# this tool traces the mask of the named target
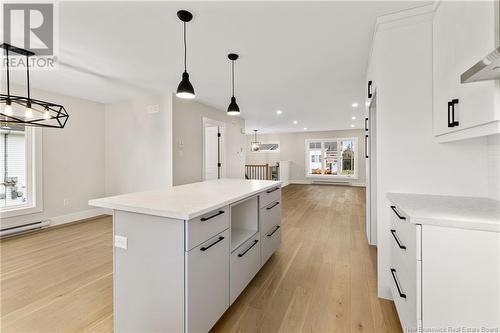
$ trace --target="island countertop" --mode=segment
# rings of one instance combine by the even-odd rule
[[[424,224],[439,226],[488,231],[500,232],[500,201],[487,198],[451,196],[397,193],[396,193],[388,193],[386,197],[391,201],[399,208],[410,217],[410,222],[418,224]]]
[[[281,181],[257,180],[231,179],[220,179],[175,186],[163,189],[133,193],[89,200],[89,205],[99,207],[111,209],[165,217],[184,220],[188,220],[229,204],[251,196],[258,193],[281,185]]]

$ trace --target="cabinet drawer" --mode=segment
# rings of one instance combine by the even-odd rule
[[[213,211],[193,219],[186,222],[186,249],[187,251],[199,245],[203,242],[229,228],[229,205]]]
[[[276,225],[267,232],[261,234],[261,242],[262,240],[261,249],[261,255],[262,265],[267,262],[267,261],[277,249],[281,242],[281,225]]]
[[[186,286],[185,290],[186,310],[186,332],[208,332],[226,310],[229,306],[229,230],[226,230],[198,246],[186,253]]]
[[[261,267],[260,246],[259,242],[260,240],[260,234],[256,233],[253,237],[239,247],[231,254],[230,261],[230,304],[232,304],[252,279]]]
[[[271,230],[271,229],[277,225],[281,225],[281,205],[280,201],[274,201],[266,206],[260,209],[260,226],[259,230],[264,234]]]
[[[281,188],[279,184],[275,187],[267,190],[259,194],[259,205],[261,208],[267,206],[271,203],[273,202],[280,201],[281,197]]]
[[[391,286],[391,293],[393,297],[401,324],[404,332],[416,332],[418,321],[421,317],[420,312],[420,300],[416,298],[421,296],[417,292],[417,275],[413,276],[405,269],[391,264],[390,270]],[[416,265],[420,265],[421,261],[416,261]]]
[[[395,206],[390,206],[391,212],[390,234],[391,250],[400,254],[403,261],[408,262],[417,260],[421,260],[420,241],[420,228],[421,227],[409,222],[405,214]]]

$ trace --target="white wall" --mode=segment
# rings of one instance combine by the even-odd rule
[[[258,135],[258,140],[262,142],[267,142],[280,141],[280,153],[274,153],[250,152],[250,142],[254,141],[254,136],[250,134],[246,136],[247,141],[245,148],[247,152],[246,160],[246,164],[266,164],[264,163],[275,164],[279,161],[287,160],[291,161],[290,172],[290,179],[291,183],[308,183],[313,179],[305,177],[305,140],[310,139],[338,138],[351,137],[357,137],[358,141],[357,162],[356,166],[358,169],[358,179],[352,181],[352,185],[365,186],[366,175],[365,171],[364,130],[341,130],[337,131],[305,132],[270,134],[264,134]]]
[[[113,195],[159,188],[172,185],[172,97],[169,93],[161,95],[141,97],[126,101],[109,104],[105,106],[105,163],[106,167],[105,184],[106,195]],[[148,105],[159,105],[159,113],[148,113]]]
[[[386,192],[401,192],[450,195],[479,196],[483,197],[488,195],[487,147],[485,138],[445,144],[436,143],[432,131],[432,24],[430,16],[424,18],[411,18],[412,23],[401,26],[393,26],[382,29],[376,34],[373,61],[374,79],[377,89],[377,160],[378,273],[378,292],[381,297],[390,298],[389,249],[389,203],[386,197]]]
[[[488,136],[487,141],[488,146],[487,148],[488,170],[488,196],[493,199],[500,200],[500,134]]]
[[[246,139],[242,131],[245,127],[244,119],[240,117],[227,116],[225,112],[215,108],[198,102],[194,100],[179,99],[173,95],[173,184],[178,185],[202,181],[203,177],[203,116],[226,124],[226,144],[225,148],[226,168],[226,178],[244,178],[245,149],[244,151]]]
[[[1,219],[1,228],[50,219],[55,224],[94,216],[102,212],[87,205],[89,199],[104,196],[104,105],[81,99],[44,91],[32,89],[31,94],[33,98],[51,101],[64,105],[70,116],[65,129],[42,129],[42,166],[43,212]],[[11,84],[11,94],[25,95],[25,88]],[[67,207],[63,203],[66,198],[68,202]]]

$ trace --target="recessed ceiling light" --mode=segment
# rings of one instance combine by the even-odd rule
[[[353,124],[351,124],[351,128],[354,128],[356,126]]]
[[[294,119],[293,124],[298,124],[298,122],[299,121],[295,120]]]
[[[357,108],[358,107],[358,103],[356,102],[354,102],[351,104],[353,108]]]
[[[354,116],[351,117],[352,120],[356,120],[357,118]]]
[[[307,131],[307,127],[304,127],[303,130],[306,131]]]
[[[277,115],[281,115],[282,114],[282,110],[277,110],[276,113]]]

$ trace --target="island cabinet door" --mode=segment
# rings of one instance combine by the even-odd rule
[[[230,303],[232,304],[252,279],[259,270],[261,266],[260,245],[259,243],[260,239],[260,234],[257,232],[256,234],[231,253],[230,262]]]
[[[186,319],[185,332],[208,332],[229,306],[229,231],[226,230],[198,246],[186,253]]]
[[[277,226],[277,225],[281,225],[281,204],[278,198],[278,200],[272,202],[260,209],[260,230],[262,234],[266,233]]]

